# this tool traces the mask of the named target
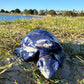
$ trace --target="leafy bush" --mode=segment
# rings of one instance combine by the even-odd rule
[[[52,16],[56,15],[56,12],[54,10],[50,10],[49,12],[48,10],[48,14]]]

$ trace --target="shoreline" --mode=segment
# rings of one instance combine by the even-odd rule
[[[0,13],[1,16],[1,14],[4,15],[13,15],[24,16],[31,16],[42,17],[46,17],[48,16],[36,15],[24,14],[12,13]]]

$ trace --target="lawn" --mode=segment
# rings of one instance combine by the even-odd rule
[[[9,84],[13,84],[11,83],[17,84],[59,84],[57,83],[64,84],[75,84],[77,83],[84,84],[84,17],[48,17],[46,18],[39,19],[21,20],[17,20],[12,22],[8,22],[6,21],[0,22],[0,84],[8,84],[5,82],[9,82]],[[41,74],[36,66],[32,63],[27,63],[23,62],[23,60],[17,58],[13,52],[15,48],[16,47],[20,46],[20,43],[23,37],[27,34],[36,29],[44,29],[49,31],[54,34],[57,38],[61,46],[62,46],[66,56],[67,60],[68,61],[64,63],[68,63],[68,65],[65,64],[65,68],[67,68],[67,71],[65,71],[64,67],[63,69],[64,72],[67,73],[62,78],[60,74],[63,73],[59,71],[62,71],[60,70],[56,73],[56,77],[51,78],[53,79],[46,80]],[[17,74],[17,70],[19,75],[21,73],[24,75],[26,75],[23,83],[22,79],[19,79],[22,77],[19,77],[17,78],[18,75],[15,75],[14,75],[14,71],[11,70],[16,70],[15,73]],[[16,67],[17,67],[21,70],[19,71],[18,71]],[[26,81],[29,81],[28,78],[32,81],[28,82]],[[10,76],[10,73],[13,74]],[[15,78],[13,77],[11,76],[15,76]],[[71,76],[68,78],[66,77]],[[28,65],[32,64],[31,65],[31,66]],[[13,68],[14,66],[15,68],[15,69]],[[71,73],[68,72],[71,71]],[[22,75],[20,76],[24,77]],[[25,74],[26,73],[28,74]]]

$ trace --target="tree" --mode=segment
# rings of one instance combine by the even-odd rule
[[[29,9],[27,13],[32,15],[33,14],[33,10],[31,9]]]
[[[9,11],[5,11],[5,13],[9,13]]]
[[[18,9],[14,9],[16,10],[13,12],[17,13],[21,13],[22,12]]]
[[[6,11],[3,9],[2,8],[0,12],[3,13]]]
[[[65,11],[64,14],[64,16],[72,16],[73,14],[73,12],[71,11]]]
[[[38,13],[38,12],[35,8],[33,11],[34,16],[35,15],[39,14]]]
[[[50,10],[49,9],[48,14],[52,16],[56,15],[56,12],[54,10]]]
[[[14,10],[9,11],[12,13],[13,13],[16,11]]]
[[[80,16],[84,16],[84,12],[82,10],[79,15]]]
[[[77,16],[79,14],[74,12],[73,13],[72,17],[73,16]]]
[[[48,12],[48,11],[46,8],[45,13],[46,16]]]
[[[64,14],[64,16],[77,16],[77,12],[76,14],[75,11],[65,11]]]
[[[28,10],[26,9],[22,12],[25,14],[29,13],[28,12]]]
[[[28,10],[26,9],[22,12],[26,14],[37,15],[38,13],[38,12],[35,8],[34,10],[30,9]]]
[[[39,13],[39,15],[45,15],[45,11],[44,10],[40,10]]]

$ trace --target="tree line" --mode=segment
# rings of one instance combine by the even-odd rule
[[[49,10],[45,9],[47,10],[41,10],[39,11],[35,9],[28,9],[30,10],[26,9],[23,11],[22,11],[19,9],[17,9],[9,11],[2,9],[1,8],[0,13],[17,13],[22,14],[35,15],[42,15],[55,16],[84,16],[84,11],[83,10],[81,11],[74,11],[76,10],[68,11],[61,11]]]

